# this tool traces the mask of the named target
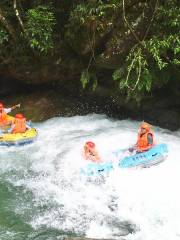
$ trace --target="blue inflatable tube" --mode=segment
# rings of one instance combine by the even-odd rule
[[[117,159],[118,163],[116,166],[118,165],[119,168],[135,168],[139,167],[143,168],[158,164],[165,160],[166,156],[167,158],[168,149],[166,144],[158,144],[153,147],[149,150],[145,152],[141,153],[138,153],[131,156],[127,156],[121,159]],[[100,164],[95,163],[91,163],[87,164],[85,168],[81,168],[81,173],[88,176],[92,176],[95,175],[95,176],[107,173],[114,169],[114,167],[112,162],[108,162],[106,163],[98,163]]]
[[[131,156],[128,156],[119,161],[119,167],[122,168],[127,168],[140,166],[143,167],[149,167],[149,166],[157,164],[163,161],[164,161],[168,151],[167,146],[166,144],[160,144],[153,147],[149,150],[145,152],[136,154]]]

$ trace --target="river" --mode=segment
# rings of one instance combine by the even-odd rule
[[[79,238],[134,240],[180,240],[180,189],[178,185],[180,181],[180,131],[173,132],[154,126],[156,140],[160,143],[164,142],[168,144],[169,152],[167,160],[156,166],[144,169],[116,169],[105,176],[95,177],[87,177],[80,174],[80,168],[85,164],[81,156],[82,146],[86,140],[94,140],[102,157],[118,148],[125,148],[134,143],[136,139],[139,122],[128,120],[117,120],[109,118],[104,115],[91,114],[86,116],[78,116],[66,118],[62,117],[53,118],[41,123],[34,124],[39,134],[37,140],[31,144],[19,147],[0,147],[0,240],[57,240],[66,238],[70,239]]]

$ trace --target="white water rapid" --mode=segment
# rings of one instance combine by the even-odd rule
[[[121,121],[107,118],[105,115],[94,115],[80,116],[65,118],[61,117],[52,119],[35,125],[39,133],[37,140],[31,144],[19,147],[0,147],[0,171],[1,179],[15,188],[23,194],[13,198],[13,207],[15,213],[22,217],[23,221],[30,225],[34,230],[42,228],[44,226],[49,229],[56,229],[64,234],[68,233],[89,238],[131,240],[180,240],[180,131],[173,132],[153,126],[157,142],[161,143],[163,142],[168,144],[169,154],[167,159],[161,164],[144,169],[119,169],[110,172],[107,176],[101,177],[87,177],[80,174],[80,166],[86,164],[82,158],[81,153],[83,145],[87,140],[94,140],[100,153],[103,156],[110,152],[120,148],[125,148],[136,142],[138,128],[139,122],[128,120]]]

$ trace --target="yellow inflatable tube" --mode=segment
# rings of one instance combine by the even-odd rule
[[[9,115],[7,115],[8,122],[12,122],[14,119],[14,117]]]
[[[10,133],[4,134],[1,136],[0,137],[0,145],[21,145],[32,142],[37,136],[37,132],[35,128],[30,128],[32,129],[28,129],[25,133],[18,133],[14,134]]]

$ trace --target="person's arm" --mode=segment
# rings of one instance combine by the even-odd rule
[[[32,127],[31,128],[30,124],[26,123],[26,127],[27,129],[31,129]]]
[[[7,114],[11,112],[12,109],[10,108],[4,108],[5,113],[7,113]]]
[[[136,150],[136,146],[135,145],[133,146],[129,148],[128,147],[128,152],[132,153]]]
[[[91,156],[93,161],[96,162],[102,162],[101,158],[100,157],[98,152],[96,151],[98,150],[94,150],[93,152],[93,156]]]
[[[10,130],[9,128],[7,132],[9,133],[12,133],[13,130],[15,125],[13,123],[10,128]]]
[[[150,133],[149,132],[147,137],[148,141],[148,144],[151,145],[153,144],[153,135]]]
[[[5,108],[4,110],[7,114],[11,112],[13,110],[18,107],[20,107],[20,104],[16,104],[18,105],[15,105],[9,108]]]
[[[12,106],[11,109],[12,110],[16,109],[18,106],[20,109],[20,104],[19,104]]]
[[[84,146],[83,153],[82,154],[84,159],[87,160],[88,160],[88,154],[86,146]]]

